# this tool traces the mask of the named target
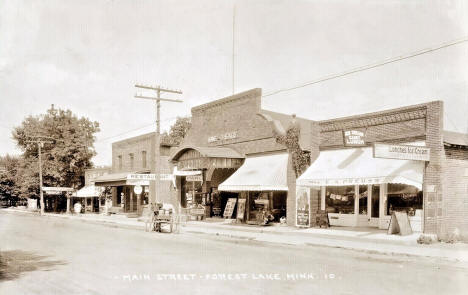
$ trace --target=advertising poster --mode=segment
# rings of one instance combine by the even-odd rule
[[[297,187],[296,194],[296,212],[297,210],[296,219],[296,226],[305,227],[309,227],[310,225],[310,196],[309,189],[305,187]]]

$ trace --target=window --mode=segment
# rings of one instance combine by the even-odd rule
[[[326,208],[327,212],[332,213],[350,214],[354,214],[354,186],[326,186],[326,199],[325,197],[326,204]]]
[[[132,153],[129,154],[130,162],[130,169],[133,169],[134,167],[134,154]]]
[[[387,204],[386,213],[387,215],[391,215],[393,211],[400,211],[407,212],[409,216],[414,216],[417,210],[422,210],[423,202],[423,192],[412,186],[407,185],[403,184],[388,184]]]
[[[122,155],[119,155],[118,158],[118,169],[121,170],[122,170]]]
[[[142,153],[142,168],[147,168],[147,152],[145,151],[140,152]]]

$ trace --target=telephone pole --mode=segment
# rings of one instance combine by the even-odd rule
[[[42,152],[41,148],[43,147],[44,143],[51,143],[55,142],[49,137],[33,136],[30,137],[35,138],[37,139],[33,140],[30,140],[25,142],[32,143],[36,143],[38,146],[38,152],[39,172],[40,192],[40,214],[44,216],[44,207],[43,188],[42,167],[41,152]]]
[[[180,103],[184,101],[177,99],[173,99],[161,98],[161,92],[169,93],[182,94],[182,91],[178,90],[174,90],[166,88],[159,86],[150,86],[135,84],[135,87],[145,89],[152,90],[156,91],[157,97],[150,97],[136,94],[134,97],[137,98],[153,100],[156,102],[156,131],[154,151],[154,161],[151,161],[151,172],[155,174],[155,181],[150,181],[150,189],[149,204],[154,203],[160,199],[160,162],[160,143],[161,145],[160,136],[160,101],[174,102],[178,102]]]

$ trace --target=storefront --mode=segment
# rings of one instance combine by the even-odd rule
[[[406,212],[410,218],[410,222],[414,231],[422,231],[421,217],[423,216],[422,190],[425,161],[378,158],[375,157],[375,149],[370,147],[352,148],[339,150],[325,151],[321,152],[318,158],[297,181],[298,188],[310,188],[312,192],[320,195],[320,209],[325,210],[328,214],[330,225],[345,226],[363,226],[378,227],[384,229],[388,228],[391,214],[394,210]],[[412,143],[421,145],[422,143]]]
[[[193,215],[207,217],[222,217],[224,209],[228,199],[237,196],[230,193],[226,193],[218,191],[219,184],[232,174],[235,170],[241,166],[244,157],[234,150],[227,148],[206,147],[184,146],[175,151],[171,159],[175,166],[173,173],[175,179],[177,198],[180,202],[181,210],[188,214]]]
[[[246,158],[244,164],[229,178],[219,185],[218,190],[228,192],[233,192],[238,194],[238,204],[243,204],[237,206],[236,215],[232,218],[237,218],[239,221],[256,224],[260,224],[271,214],[270,221],[277,222],[286,217],[287,194],[288,190],[287,179],[287,175],[288,153],[282,153],[280,154],[254,156]]]
[[[95,179],[95,185],[98,187],[106,187],[110,188],[110,200],[105,201],[108,207],[108,212],[113,213],[126,213],[140,215],[144,206],[148,204],[149,180],[140,180],[136,181],[131,179],[132,178],[128,176],[136,173],[113,173],[111,174],[104,175]],[[133,191],[135,186],[142,186],[142,194],[137,194]]]

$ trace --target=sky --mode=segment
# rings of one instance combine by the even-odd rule
[[[11,136],[12,128],[20,125],[25,116],[42,114],[53,104],[100,123],[101,130],[96,136],[95,148],[98,154],[93,159],[94,165],[111,165],[111,142],[155,130],[155,108],[151,101],[134,98],[136,83],[156,85],[182,90],[182,95],[167,94],[162,97],[183,99],[183,103],[162,103],[161,116],[162,130],[167,130],[177,117],[189,115],[191,107],[253,88],[261,88],[264,94],[280,89],[292,87],[332,74],[432,47],[468,36],[468,1],[395,1],[303,1],[279,0],[237,1],[203,0],[199,1],[115,0],[50,0],[46,1],[2,0],[0,6],[0,155],[21,153]],[[301,116],[313,120],[321,120],[382,110],[442,99],[445,108],[444,129],[468,133],[468,42],[457,45],[374,69],[262,98],[262,107],[269,110]]]

